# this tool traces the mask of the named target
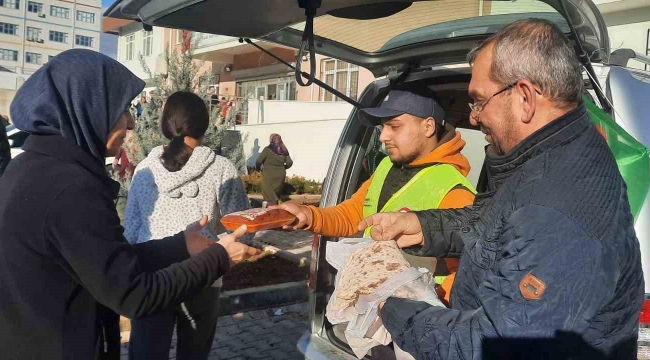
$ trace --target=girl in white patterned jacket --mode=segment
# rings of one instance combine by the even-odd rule
[[[176,92],[167,99],[161,119],[162,134],[171,141],[168,145],[154,148],[147,157],[136,169],[129,193],[124,219],[125,236],[130,243],[137,243],[172,235],[184,230],[187,224],[209,213],[209,223],[203,230],[205,236],[214,239],[226,231],[220,223],[221,216],[232,212],[248,209],[250,205],[242,183],[233,164],[227,159],[217,155],[209,148],[201,145],[205,133],[209,125],[209,115],[206,105],[200,97],[190,92]],[[177,359],[207,359],[214,336],[218,315],[219,283],[175,308],[141,319],[132,321],[129,355],[130,360],[145,359],[149,360],[168,359],[174,325],[177,324]]]

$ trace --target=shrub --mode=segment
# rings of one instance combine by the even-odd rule
[[[322,183],[312,180],[308,180],[301,176],[286,177],[283,191],[284,195],[303,194],[321,194],[322,188]],[[242,181],[248,194],[261,194],[262,180],[261,172],[257,171],[250,171],[249,175],[241,176]]]

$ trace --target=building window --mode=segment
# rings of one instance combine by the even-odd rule
[[[0,33],[5,34],[14,35],[18,35],[18,25],[0,22]]]
[[[125,60],[130,61],[128,60],[133,60],[135,51],[134,47],[135,43],[135,34],[131,34],[133,35],[128,35],[126,38],[126,55]]]
[[[51,6],[50,9],[50,15],[56,17],[62,18],[69,19],[69,15],[70,11],[68,8],[56,6]]]
[[[49,34],[49,40],[55,42],[63,43],[67,43],[67,33],[56,31],[50,31]]]
[[[237,84],[237,96],[240,97],[252,100],[296,100],[296,85],[294,76],[288,76],[286,77],[272,78],[268,79],[239,82]]]
[[[94,23],[95,21],[95,14],[93,13],[82,11],[77,11],[77,15],[76,17],[77,21],[85,22],[90,23]]]
[[[183,35],[183,30],[177,30],[176,39],[176,44],[180,44],[182,43]]]
[[[153,49],[153,32],[151,31],[143,31],[143,56],[148,56],[152,55]]]
[[[38,28],[31,27],[27,27],[27,40],[30,41],[37,42],[41,42],[42,36],[42,30]]]
[[[39,14],[41,14],[42,13],[43,5],[42,3],[30,1],[28,3],[28,12]]]
[[[321,62],[321,80],[352,99],[356,99],[358,91],[358,83],[359,67],[340,60],[328,59]],[[331,93],[322,89],[321,92],[321,101],[345,101],[342,99],[338,98]]]
[[[75,44],[81,46],[92,47],[93,45],[93,38],[88,36],[79,35],[75,35]]]
[[[25,60],[27,63],[40,65],[41,63],[42,65],[42,55],[40,54],[28,52],[26,52],[25,55]]]
[[[18,9],[20,8],[19,3],[20,5],[20,0],[0,0],[0,7],[4,7],[12,9]]]
[[[0,49],[0,60],[5,61],[17,61],[18,59],[18,51],[14,50],[4,49]]]

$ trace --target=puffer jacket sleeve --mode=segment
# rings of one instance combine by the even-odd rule
[[[423,232],[424,238],[424,242],[422,246],[415,246],[403,249],[406,252],[412,255],[427,257],[459,257],[462,251],[464,245],[461,237],[461,233],[469,224],[473,211],[471,206],[458,209],[430,210],[415,212],[420,222]]]
[[[381,316],[384,324],[398,346],[419,359],[467,359],[502,358],[506,354],[529,352],[543,358],[584,358],[587,348],[580,338],[595,328],[584,319],[593,319],[612,298],[620,269],[616,262],[616,257],[603,242],[593,238],[564,214],[547,207],[527,205],[513,213],[507,221],[497,241],[501,244],[493,268],[476,291],[482,307],[468,311],[449,309],[403,299],[390,298],[381,310]],[[531,275],[538,279],[545,285],[535,287],[540,298],[534,299],[524,290]],[[473,256],[467,252],[463,256]]]

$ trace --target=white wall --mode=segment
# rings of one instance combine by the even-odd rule
[[[258,156],[269,143],[269,136],[273,133],[280,134],[289,151],[294,162],[293,167],[286,172],[288,176],[298,175],[318,181],[323,181],[327,173],[334,150],[346,121],[353,107],[346,103],[334,103],[287,101],[249,101],[249,124],[236,127],[246,138],[244,145],[244,151],[248,160],[248,167],[254,167]]]
[[[138,56],[143,52],[144,47],[143,42],[144,36],[144,32],[140,23],[135,22],[121,27],[118,42],[118,49],[117,60],[125,66],[137,76],[144,80],[148,79],[149,77],[142,67]],[[164,52],[162,39],[164,34],[164,29],[159,27],[153,27],[152,52],[150,56],[145,57],[145,62],[149,68],[154,73],[158,73],[164,70],[160,67],[164,62],[162,56]],[[126,40],[128,35],[135,35],[134,46],[134,55],[132,60],[126,60]]]

